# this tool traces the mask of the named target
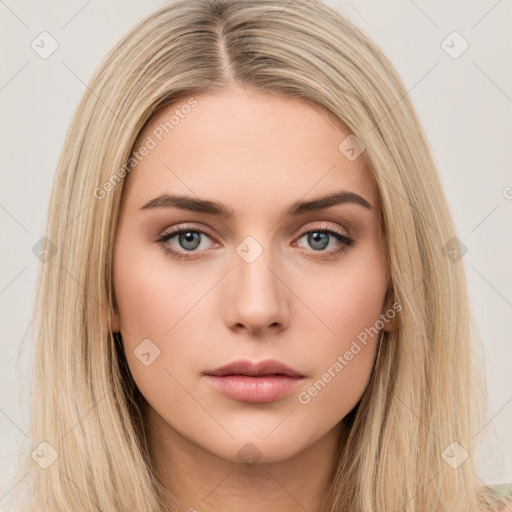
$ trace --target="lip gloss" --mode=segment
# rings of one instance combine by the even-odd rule
[[[290,393],[302,381],[302,377],[294,377],[286,375],[276,375],[253,376],[231,375],[220,376],[206,375],[208,382],[221,393],[229,397],[240,401],[252,403],[266,403],[274,401]]]

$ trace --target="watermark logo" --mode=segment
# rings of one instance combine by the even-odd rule
[[[468,251],[468,248],[456,237],[452,237],[443,247],[446,256],[454,263],[458,262]]]
[[[39,258],[42,263],[48,262],[56,253],[58,248],[51,240],[44,236],[33,246],[31,250],[34,255]]]
[[[56,39],[47,32],[43,30],[31,43],[31,47],[42,59],[46,59],[50,57],[57,49],[59,45]]]
[[[157,345],[150,339],[144,339],[136,348],[134,351],[134,355],[141,361],[144,366],[149,366],[160,356],[161,352]]]
[[[239,256],[247,263],[251,263],[255,261],[263,252],[263,248],[252,236],[248,236],[237,246],[236,251]]]
[[[248,442],[238,451],[237,455],[238,459],[242,462],[248,467],[251,467],[259,461],[262,457],[262,453],[252,442]]]
[[[469,44],[458,31],[452,31],[441,43],[441,48],[453,59],[457,59],[469,48]]]
[[[31,453],[31,457],[42,469],[46,469],[52,465],[56,461],[58,457],[58,453],[49,442],[44,441],[39,444]]]
[[[443,459],[452,469],[456,469],[462,465],[466,460],[469,456],[467,451],[458,443],[454,441],[449,445],[444,450],[441,455]]]
[[[353,161],[357,159],[365,149],[365,146],[361,140],[354,134],[350,134],[339,144],[338,149],[348,160]]]

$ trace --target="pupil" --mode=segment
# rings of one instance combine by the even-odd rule
[[[183,242],[182,245],[185,249],[192,250],[197,248],[199,244],[199,235],[198,233],[190,232],[185,232],[180,235],[180,243]],[[194,238],[196,239],[194,243]]]
[[[328,233],[312,232],[309,236],[310,240],[309,240],[313,248],[318,250],[323,249],[327,246],[328,242],[327,237],[328,239]]]

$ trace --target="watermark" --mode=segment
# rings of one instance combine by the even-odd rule
[[[252,236],[248,236],[237,246],[236,250],[237,254],[249,264],[255,261],[263,252],[263,248]]]
[[[46,31],[42,31],[31,43],[31,48],[38,54],[40,58],[45,59],[49,58],[54,52],[58,49],[59,45],[58,41],[49,33]]]
[[[48,262],[57,252],[58,248],[52,241],[45,236],[43,236],[31,249],[32,253],[44,263]]]
[[[454,263],[456,263],[461,260],[464,255],[468,252],[467,246],[463,244],[461,240],[456,237],[452,237],[443,247],[445,255]]]
[[[350,134],[339,144],[338,149],[348,160],[353,161],[357,159],[365,149],[364,143],[354,134]]]
[[[448,445],[442,453],[441,456],[446,463],[453,469],[457,469],[459,467],[468,459],[469,455],[467,451],[458,443],[455,441]]]
[[[160,356],[161,352],[159,348],[151,339],[147,338],[142,341],[134,350],[134,354],[144,366],[149,366]]]
[[[237,458],[248,467],[252,467],[255,464],[261,459],[263,454],[257,447],[257,446],[250,442],[248,442],[237,452]]]
[[[443,50],[453,59],[457,59],[469,48],[469,44],[465,38],[457,31],[453,31],[442,41],[440,45]]]
[[[392,307],[388,309],[385,313],[380,315],[379,320],[376,321],[373,326],[364,329],[351,344],[349,350],[345,351],[343,355],[338,355],[336,360],[316,382],[305,391],[301,391],[297,397],[298,401],[303,405],[309,404],[311,400],[321,392],[331,380],[337,376],[349,363],[367,344],[369,335],[372,338],[381,331],[385,324],[394,318],[397,312],[401,311],[402,307],[400,303],[395,302]]]
[[[58,453],[50,443],[44,441],[39,444],[32,452],[31,457],[42,469],[46,469],[52,465],[56,461],[58,457]]]
[[[137,151],[133,151],[130,157],[124,165],[119,169],[100,187],[95,188],[92,195],[99,200],[105,198],[107,193],[114,189],[125,177],[129,173],[159,144],[163,139],[165,135],[169,134],[192,110],[198,103],[194,97],[190,97],[187,102],[174,110],[174,112],[167,121],[161,123],[153,129],[151,134],[147,136],[142,144]]]

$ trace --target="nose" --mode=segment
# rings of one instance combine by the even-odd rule
[[[245,329],[252,334],[261,334],[268,330],[274,334],[288,327],[289,317],[288,297],[290,292],[276,262],[272,257],[270,250],[265,250],[254,261],[246,260],[235,253],[233,258],[234,268],[227,277],[226,296],[224,313],[226,323],[230,329],[241,330]]]

